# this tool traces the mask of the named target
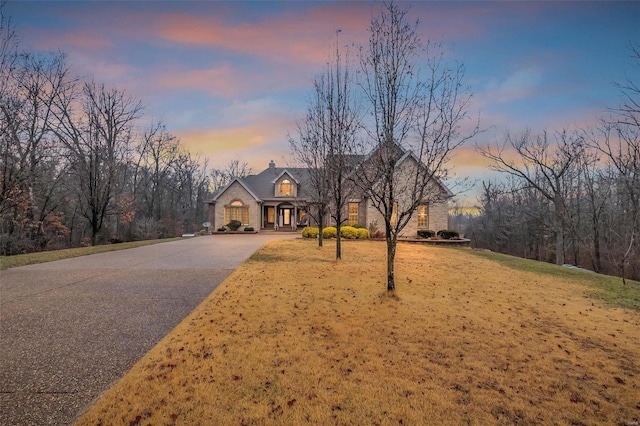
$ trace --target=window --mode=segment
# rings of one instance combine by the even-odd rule
[[[275,207],[267,207],[267,223],[269,224],[273,224],[275,221]]]
[[[428,205],[419,205],[418,208],[417,212],[418,220],[418,224],[417,224],[419,228],[428,228],[428,216],[429,212],[428,209]]]
[[[284,195],[289,196],[293,195],[293,185],[292,185],[290,180],[286,179],[285,179],[280,182],[279,187],[279,195]]]
[[[391,225],[395,227],[397,224],[397,217],[398,203],[396,202],[394,202],[392,208],[391,221]]]
[[[353,225],[358,224],[358,217],[359,203],[355,202],[351,202],[349,203],[348,204],[348,223],[349,225]]]
[[[230,221],[235,220],[239,221],[243,225],[249,225],[249,207],[245,206],[239,199],[235,201],[231,202],[229,206],[225,206],[225,224],[228,224]]]

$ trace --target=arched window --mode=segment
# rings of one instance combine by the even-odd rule
[[[279,194],[289,196],[293,195],[293,185],[292,185],[290,180],[288,179],[284,179],[280,182],[279,187]]]
[[[227,206],[225,206],[225,224],[229,223],[233,220],[237,220],[243,225],[249,225],[249,207],[244,205],[244,203],[240,200],[234,200]]]

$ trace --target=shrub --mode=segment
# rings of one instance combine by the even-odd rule
[[[382,231],[376,230],[372,237],[378,239],[383,239],[386,237],[386,233]]]
[[[208,235],[208,231],[207,229],[203,229],[199,231],[198,234],[199,235],[201,236]]]
[[[336,238],[337,232],[337,231],[336,227],[330,226],[331,227],[327,227],[323,228],[322,234],[324,239]]]
[[[417,233],[418,236],[425,238],[431,238],[435,236],[436,234],[436,232],[432,230],[418,230]]]
[[[248,226],[244,228],[244,231],[247,232],[254,232],[254,228],[249,226]]]
[[[317,238],[319,232],[317,227],[304,227],[302,231],[302,237],[305,238]]]
[[[370,221],[368,228],[370,236],[373,236],[377,234],[378,230],[378,224],[377,220],[374,219],[371,223]]]
[[[370,238],[370,234],[368,230],[364,228],[358,228],[357,231],[357,238],[360,239],[366,239]]]
[[[358,230],[356,228],[349,226],[342,226],[341,229],[341,234],[343,238],[348,239],[356,239],[358,234]]]
[[[228,228],[232,231],[237,231],[241,226],[242,225],[240,221],[236,220],[232,220],[225,226]]]
[[[223,226],[223,227],[218,228],[217,231],[220,232],[226,232],[226,227]]]
[[[453,230],[439,230],[436,235],[446,240],[459,238],[459,234],[457,231]]]
[[[352,227],[356,229],[361,229],[365,227],[359,224],[355,224],[350,226],[352,226]]]

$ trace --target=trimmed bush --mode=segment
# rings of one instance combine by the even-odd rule
[[[355,225],[350,225],[354,228],[359,229],[364,228],[364,226],[357,224],[353,224]]]
[[[460,238],[459,237],[459,233],[457,231],[453,230],[439,230],[436,235],[443,239],[447,240]]]
[[[418,236],[425,238],[431,238],[435,236],[436,234],[436,232],[432,230],[418,230],[417,233]]]
[[[346,239],[356,239],[358,234],[358,230],[356,228],[349,226],[342,226],[341,229],[341,236]]]
[[[360,239],[366,239],[370,238],[370,236],[369,231],[365,228],[358,228],[357,231],[357,238]]]
[[[302,237],[305,238],[317,238],[319,232],[317,227],[304,227],[302,231]]]
[[[322,234],[324,239],[327,239],[336,238],[337,232],[337,231],[336,227],[331,226],[329,227],[323,228]]]
[[[249,226],[248,226],[244,228],[244,231],[247,232],[253,232],[254,230],[254,228]]]
[[[232,231],[237,231],[242,225],[240,221],[236,220],[232,220],[225,226],[228,228]]]

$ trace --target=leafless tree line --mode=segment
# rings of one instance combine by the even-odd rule
[[[624,278],[640,279],[640,86],[630,77],[624,84],[616,84],[623,99],[620,106],[608,110],[609,115],[595,129],[565,130],[553,133],[506,135],[504,143],[497,147],[481,148],[480,153],[492,161],[493,168],[509,176],[508,180],[501,182],[484,182],[481,200],[482,214],[471,221],[467,234],[477,246],[537,260],[554,261],[558,264],[568,263]],[[631,44],[632,55],[640,67],[640,44]]]
[[[187,151],[162,123],[148,124],[141,101],[120,89],[74,76],[63,52],[42,54],[23,50],[9,18],[3,15],[0,19],[0,201],[0,254],[4,255],[125,240],[166,237],[196,230],[206,217],[205,202],[212,192],[211,184],[220,174],[240,172],[230,165],[224,170],[207,171],[207,161]]]

